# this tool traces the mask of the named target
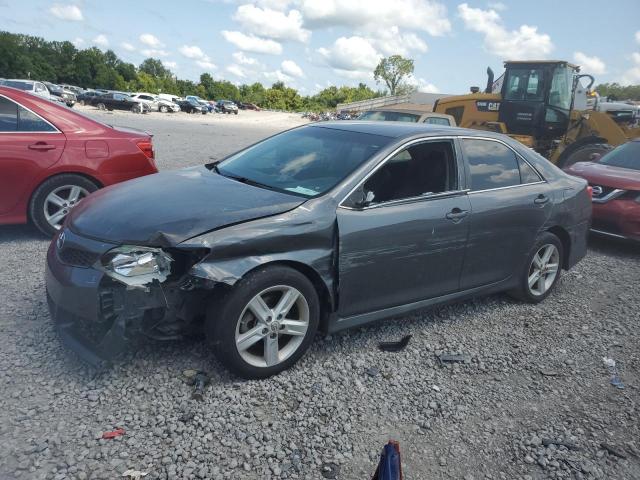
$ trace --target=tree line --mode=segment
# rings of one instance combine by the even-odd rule
[[[260,83],[236,85],[228,80],[216,80],[208,73],[201,74],[198,82],[180,79],[158,59],[148,58],[138,66],[123,61],[111,50],[103,51],[97,48],[78,49],[69,41],[47,41],[42,38],[2,31],[0,35],[0,78],[30,78],[54,83],[75,85],[85,88],[100,88],[122,91],[142,91],[152,93],[168,93],[181,96],[196,95],[208,99],[228,99],[256,104],[263,108],[292,111],[321,111],[335,108],[336,104],[368,99],[384,95],[383,91],[375,91],[361,82],[357,87],[341,86],[330,86],[312,96],[303,96],[295,89],[287,86],[282,82],[277,82],[268,87]]]

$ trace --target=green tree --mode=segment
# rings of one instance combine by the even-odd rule
[[[405,81],[414,71],[414,61],[411,59],[407,59],[399,55],[393,55],[389,57],[381,59],[374,71],[374,78],[378,84],[384,81],[391,95],[397,95],[399,87],[401,90]]]
[[[159,59],[147,58],[142,63],[139,67],[139,71],[147,73],[152,76],[160,78],[171,77],[171,73],[162,63]]]

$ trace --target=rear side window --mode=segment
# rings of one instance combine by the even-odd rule
[[[56,132],[55,128],[45,121],[40,117],[12,101],[0,96],[0,132]]]
[[[464,154],[469,164],[471,177],[471,189],[477,191],[511,186],[520,184],[520,174],[518,161],[514,152],[510,149],[500,143],[488,140],[472,139],[462,139]]]
[[[441,125],[450,126],[450,124],[449,119],[440,117],[429,117],[425,119],[423,123],[430,124]]]
[[[533,183],[541,181],[541,179],[537,172],[526,162],[519,158],[518,159],[520,171],[521,181],[522,185],[523,184]]]

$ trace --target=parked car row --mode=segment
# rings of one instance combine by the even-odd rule
[[[42,82],[33,80],[15,79],[0,79],[0,85],[14,88],[29,92],[47,99],[63,103],[69,107],[73,107],[77,100],[75,92],[61,86],[48,82]]]

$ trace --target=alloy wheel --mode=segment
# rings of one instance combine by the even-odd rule
[[[90,193],[85,188],[75,185],[65,185],[55,189],[48,194],[44,202],[44,214],[47,221],[53,228],[60,229],[63,222],[69,211]]]
[[[243,360],[249,364],[258,367],[269,367],[279,364],[294,354],[303,342],[309,326],[310,312],[307,300],[299,290],[290,286],[280,285],[266,289],[254,296],[244,308],[237,322],[235,336],[236,348]]]
[[[528,271],[528,288],[532,295],[537,296],[544,295],[553,285],[558,273],[560,267],[559,262],[560,255],[557,247],[552,244],[545,244],[537,251],[533,258]]]

